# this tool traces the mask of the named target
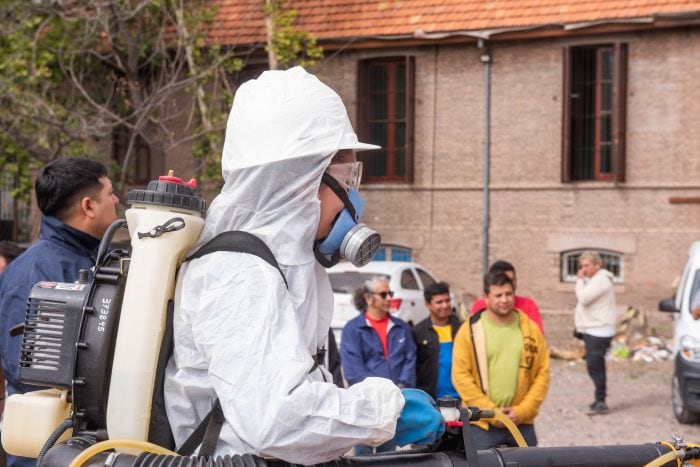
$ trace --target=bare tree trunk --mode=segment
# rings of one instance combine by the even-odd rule
[[[275,70],[279,68],[278,61],[273,48],[273,39],[275,31],[274,20],[274,0],[264,0],[265,6],[265,24],[267,36],[267,42],[268,62],[270,70]]]
[[[190,76],[196,75],[198,71],[193,56],[193,48],[189,39],[189,33],[185,24],[183,12],[182,8],[178,8],[176,12],[177,20],[181,36],[185,44],[185,49],[186,59],[190,74]],[[201,85],[197,85],[195,90],[197,105],[199,109],[203,129],[208,133],[213,130],[213,126],[209,117],[209,110],[205,98],[205,94]],[[218,150],[213,141],[209,138],[209,149],[212,154],[217,152]],[[196,166],[201,169],[201,163]],[[201,170],[196,171],[201,173]]]

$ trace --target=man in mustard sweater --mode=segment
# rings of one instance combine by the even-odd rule
[[[488,272],[484,277],[484,291],[487,308],[471,317],[468,322],[462,325],[455,339],[453,351],[452,381],[461,398],[463,406],[474,406],[484,409],[499,409],[518,426],[528,446],[536,446],[537,440],[534,425],[534,420],[545,397],[549,383],[549,352],[545,341],[537,325],[524,314],[514,309],[514,294],[512,281],[504,272]],[[480,420],[472,423],[472,432],[477,449],[487,449],[502,445],[517,446],[507,427],[495,420]]]

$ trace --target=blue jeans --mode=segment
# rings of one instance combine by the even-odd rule
[[[501,446],[517,447],[517,443],[507,428],[496,428],[491,426],[489,430],[485,430],[475,425],[471,425],[469,428],[477,450],[483,450]],[[526,442],[528,447],[537,446],[537,438],[533,424],[521,424],[517,426]]]

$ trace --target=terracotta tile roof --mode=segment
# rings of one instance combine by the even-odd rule
[[[412,35],[419,28],[428,34],[446,32],[522,28],[549,25],[561,25],[588,22],[630,20],[680,14],[700,13],[700,0],[449,0],[287,0],[287,6],[300,12],[296,24],[322,41],[355,37],[400,36]],[[262,12],[262,0],[210,0],[218,9],[216,24],[210,36],[219,43],[245,44],[265,42],[265,33]]]

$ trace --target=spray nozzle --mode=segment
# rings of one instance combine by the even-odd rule
[[[174,176],[174,170],[169,170],[167,175],[160,176],[158,181],[163,181],[187,186],[193,189],[196,189],[197,183],[196,179],[192,178],[188,182],[184,182],[181,178]]]

